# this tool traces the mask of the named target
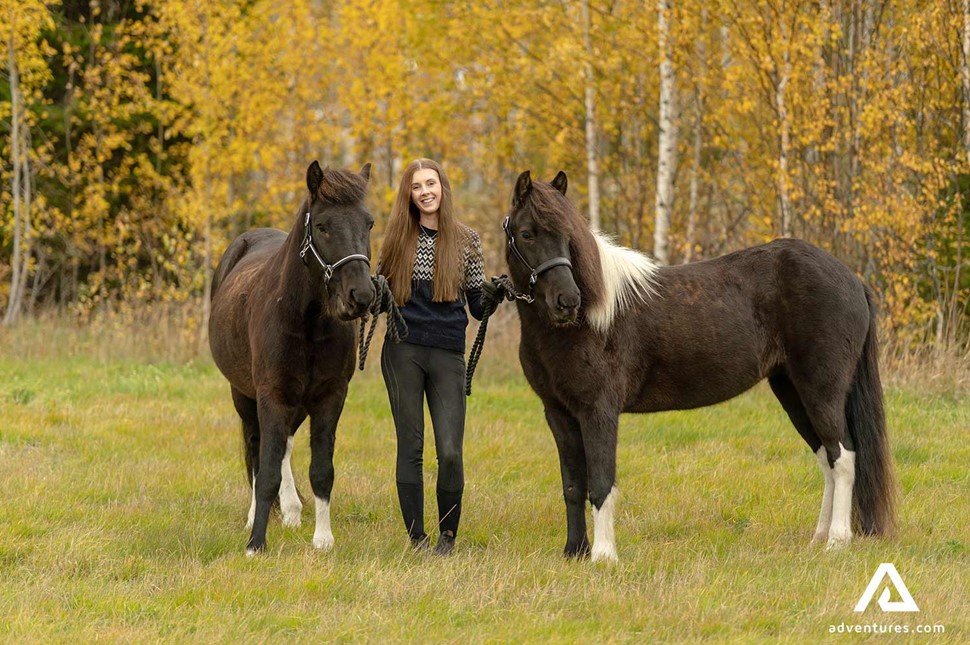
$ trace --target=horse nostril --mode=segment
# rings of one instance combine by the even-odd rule
[[[560,294],[557,299],[557,302],[560,309],[573,309],[578,308],[580,300],[578,294]]]
[[[348,301],[358,306],[367,306],[371,304],[375,297],[376,293],[372,285],[369,289],[358,289],[354,288],[350,290]]]

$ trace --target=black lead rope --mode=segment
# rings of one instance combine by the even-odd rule
[[[506,275],[492,277],[491,281],[498,286],[497,300],[488,299],[483,305],[483,314],[478,331],[469,356],[466,372],[465,391],[466,396],[470,396],[472,391],[471,384],[482,352],[484,348],[485,340],[489,318],[502,300],[523,300],[527,302],[532,302],[533,298],[528,294],[518,292],[514,287],[510,278]]]
[[[408,332],[407,325],[394,300],[393,294],[384,276],[378,275],[371,277],[377,292],[377,297],[369,312],[371,320],[369,331],[365,334],[367,318],[362,318],[359,325],[358,342],[358,364],[359,370],[363,371],[371,342],[375,332],[378,317],[382,313],[387,313],[387,333],[393,342],[399,343],[406,339]]]

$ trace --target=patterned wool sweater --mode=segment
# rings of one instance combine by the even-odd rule
[[[432,289],[437,231],[420,226],[412,277],[411,299],[400,310],[408,326],[407,342],[424,346],[440,348],[463,353],[465,348],[465,334],[468,321],[465,306],[478,321],[482,319],[482,288],[484,281],[484,258],[478,233],[466,228],[470,240],[462,252],[464,269],[459,294],[459,299],[453,302],[434,302]]]

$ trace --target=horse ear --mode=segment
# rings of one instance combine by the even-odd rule
[[[550,184],[563,195],[566,196],[567,186],[567,176],[564,171],[560,170]]]
[[[368,162],[364,164],[359,172],[360,176],[366,181],[369,181],[371,170],[371,164],[372,163]]]
[[[317,195],[321,184],[323,180],[323,172],[317,160],[314,160],[307,169],[307,186],[312,200]]]
[[[530,174],[530,171],[526,170],[520,174],[516,182],[513,195],[513,205],[517,206],[521,203],[532,188],[532,182]]]

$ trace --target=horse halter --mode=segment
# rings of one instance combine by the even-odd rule
[[[534,289],[538,276],[551,269],[560,266],[566,266],[572,269],[572,265],[569,259],[565,257],[554,257],[542,263],[537,267],[533,268],[517,248],[511,229],[510,220],[510,216],[506,216],[503,226],[507,239],[508,246],[513,253],[531,272],[529,280],[529,289],[528,294],[512,294],[518,299],[525,300],[530,303],[534,301]]]
[[[307,250],[311,251],[313,255],[324,270],[324,283],[329,284],[334,272],[343,265],[353,261],[364,261],[370,268],[370,260],[366,255],[360,254],[352,254],[345,257],[332,264],[328,264],[321,256],[314,245],[311,234],[310,221],[310,213],[308,210],[305,216],[305,235],[301,245],[299,255],[305,266],[307,263],[306,256]]]

